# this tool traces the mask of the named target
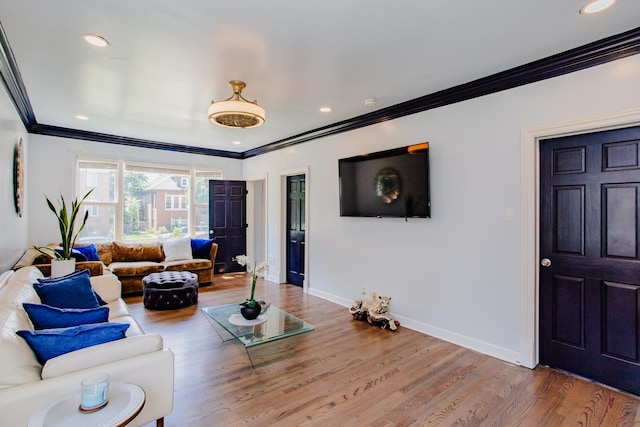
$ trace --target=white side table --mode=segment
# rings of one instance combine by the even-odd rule
[[[80,390],[78,385],[78,391],[42,406],[33,414],[29,422],[28,427],[80,427],[93,426],[100,427],[125,426],[139,414],[145,404],[145,391],[140,387],[133,384],[111,381],[109,388],[109,400],[107,405],[98,411],[91,413],[83,413],[79,411],[80,399]]]

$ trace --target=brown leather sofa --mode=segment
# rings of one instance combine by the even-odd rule
[[[213,268],[218,248],[217,244],[213,242],[207,258],[197,258],[166,261],[162,242],[146,243],[133,243],[112,242],[110,243],[95,243],[100,261],[76,262],[76,269],[89,269],[91,276],[106,274],[115,274],[122,283],[122,295],[131,295],[142,294],[142,278],[149,274],[165,271],[189,271],[197,275],[199,286],[207,286],[212,284],[213,278]],[[37,266],[45,276],[50,276],[51,266],[47,258],[31,248],[25,253],[21,259],[12,269],[16,270],[29,265]]]
[[[132,243],[112,242],[95,244],[100,259],[112,273],[118,277],[122,284],[122,295],[141,294],[143,289],[142,284],[142,278],[149,274],[164,271],[190,271],[198,276],[198,282],[200,286],[207,286],[211,284],[213,279],[213,267],[218,247],[216,243],[212,243],[208,259],[200,258],[166,261],[161,242],[149,243]]]

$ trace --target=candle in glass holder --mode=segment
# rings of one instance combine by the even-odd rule
[[[104,373],[92,375],[82,380],[81,385],[81,404],[80,406],[82,410],[91,410],[105,405],[108,401],[110,376]]]

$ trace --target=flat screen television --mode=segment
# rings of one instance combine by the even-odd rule
[[[426,218],[430,217],[429,147],[427,142],[404,147],[340,159],[339,160],[340,205],[340,216],[349,217],[383,217]]]

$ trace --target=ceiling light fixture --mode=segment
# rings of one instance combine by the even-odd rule
[[[76,119],[83,120],[88,120],[88,117],[84,115],[75,115]]]
[[[243,81],[233,80],[228,83],[233,88],[233,95],[225,100],[216,102],[212,101],[208,109],[208,114],[209,120],[213,123],[224,127],[233,128],[250,128],[262,125],[265,121],[265,111],[262,107],[258,105],[256,100],[250,101],[241,96],[241,92],[247,86]]]
[[[614,4],[616,0],[592,0],[583,6],[580,10],[580,14],[593,14],[604,10],[608,8]]]
[[[329,107],[322,107],[318,110],[323,113],[328,113],[332,111],[333,110]]]
[[[83,34],[83,39],[88,43],[94,46],[99,47],[105,47],[109,45],[109,43],[104,37],[94,34]]]

